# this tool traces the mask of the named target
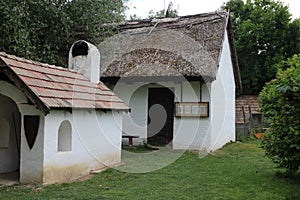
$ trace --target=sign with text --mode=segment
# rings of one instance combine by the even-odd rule
[[[175,105],[176,110],[175,111],[175,116],[178,117],[209,117],[209,103],[207,102],[176,102]]]

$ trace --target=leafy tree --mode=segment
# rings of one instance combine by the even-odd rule
[[[42,0],[38,0],[34,1],[26,1],[27,7],[28,18],[27,25],[27,29],[30,34],[30,40],[31,44],[34,48],[34,59],[37,60],[41,59],[42,61],[52,63],[56,63],[59,65],[63,65],[67,60],[66,53],[66,49],[70,48],[69,45],[70,41],[68,40],[70,36],[71,31],[71,27],[70,25],[71,21],[68,15],[64,11],[67,0],[50,0],[46,1]]]
[[[165,9],[155,12],[152,10],[149,11],[148,16],[149,19],[159,18],[163,18],[167,17],[169,18],[173,18],[178,16],[178,11],[175,9],[173,9],[173,4],[174,3],[170,2],[166,11]]]
[[[164,18],[165,17],[165,13],[166,13],[165,9],[158,11],[155,12],[154,10],[150,10],[148,14],[148,18],[151,19],[160,18]]]
[[[68,16],[63,11],[63,7],[67,1],[50,0],[46,1],[32,0],[34,1],[18,0],[13,1],[5,0],[0,0],[0,7],[1,11],[0,16],[0,50],[12,54],[25,57],[36,60],[58,64],[62,64],[61,53],[67,46],[68,33],[70,32]]]
[[[276,77],[277,68],[275,64],[290,57],[295,54],[300,52],[300,24],[298,19],[291,23],[291,15],[288,10],[288,7],[283,5],[280,1],[268,0],[247,0],[244,4],[244,0],[230,0],[222,7],[227,10],[230,10],[233,26],[238,56],[242,79],[244,94],[259,94],[265,83]]]
[[[72,21],[73,41],[80,39],[84,39],[94,43],[95,44],[99,43],[112,32],[106,28],[105,29],[100,25],[105,24],[109,24],[125,20],[124,12],[126,8],[124,5],[125,0],[71,0],[67,5],[66,11],[68,14]]]
[[[300,100],[300,55],[296,55],[283,64],[290,67],[284,71],[280,70],[276,78],[267,84],[259,95],[259,99],[262,109],[263,114],[267,119],[269,124],[269,128],[263,139],[263,147],[266,151],[266,155],[281,167],[286,168],[288,173],[291,174],[296,173],[300,166]]]
[[[8,53],[34,60],[65,66],[70,45],[77,39],[84,39],[96,44],[107,35],[100,27],[104,23],[118,22],[124,19],[123,12],[125,8],[122,0],[33,0],[0,0],[0,51],[4,51]]]
[[[165,18],[166,16],[166,12],[164,9],[156,12],[155,12],[152,10],[149,11],[148,16],[149,19],[160,18]],[[169,15],[168,13],[168,17],[169,17],[173,18],[178,16],[178,11],[176,10],[170,10]]]
[[[141,20],[141,17],[135,14],[131,15],[130,15],[129,19],[130,17],[130,20]]]
[[[300,53],[300,18],[296,19],[290,24],[289,32],[288,35],[290,36],[291,42],[289,42],[289,48],[287,50],[289,55],[295,52],[296,53]]]

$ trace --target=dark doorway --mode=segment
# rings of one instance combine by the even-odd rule
[[[16,103],[10,98],[4,95],[0,94],[0,185],[3,185],[8,182],[8,183],[18,181],[19,177],[20,161],[20,155],[21,121],[21,115],[19,111]]]
[[[173,133],[174,111],[174,97],[173,88],[149,88],[148,107],[148,123],[147,132],[148,136],[147,140],[149,144],[161,146],[165,145],[170,144],[173,139]]]

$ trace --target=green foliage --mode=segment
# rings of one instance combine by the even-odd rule
[[[62,5],[66,2],[64,1],[60,2],[55,0],[43,1],[26,1],[22,0],[10,1],[0,0],[0,7],[1,11],[0,16],[0,50],[9,53],[37,60],[42,60],[46,62],[56,61],[60,65],[59,54],[60,50],[67,45],[65,37],[68,37],[69,27],[69,22],[68,18],[62,10]]]
[[[58,65],[65,65],[67,61],[68,50],[73,42],[78,39],[84,39],[96,44],[107,35],[100,28],[103,23],[119,22],[125,18],[123,13],[125,8],[122,0],[33,0],[16,0],[12,1],[8,0],[0,0],[0,51],[35,60]]]
[[[154,10],[150,10],[148,14],[148,18],[151,19],[160,18],[164,18],[165,16],[165,12],[166,14],[165,9],[162,10],[158,11],[155,12]]]
[[[270,127],[264,136],[263,143],[263,147],[266,151],[266,155],[281,167],[286,168],[288,173],[294,173],[299,169],[300,165],[300,98],[300,56],[295,55],[285,63],[290,67],[284,71],[280,70],[276,78],[266,85],[260,94],[259,99],[262,109],[263,114],[267,118]]]
[[[131,15],[130,16],[130,20],[141,20],[141,17],[135,14]]]
[[[152,10],[149,11],[148,16],[149,19],[159,18],[163,18],[166,17],[166,10],[165,9],[155,12]],[[168,15],[170,16],[167,16],[172,18],[173,16],[173,18],[178,16],[178,11],[176,10],[170,10]]]
[[[93,42],[94,44],[98,44],[107,36],[108,30],[103,28],[101,25],[104,24],[119,22],[125,19],[124,13],[125,9],[122,3],[126,1],[118,0],[71,0],[66,6],[66,12],[72,21],[73,41],[80,39],[84,39]]]
[[[168,6],[167,10],[164,9],[157,12],[155,12],[152,10],[149,11],[148,16],[149,19],[160,18],[173,18],[178,16],[178,11],[175,9],[173,9],[173,4],[171,0]]]
[[[288,10],[288,7],[283,5],[280,1],[270,0],[248,0],[245,2],[242,0],[230,0],[222,7],[227,10],[230,10],[234,32],[238,56],[242,79],[244,94],[258,94],[266,83],[275,78],[277,70],[275,64],[292,56],[300,52],[300,24],[298,19],[291,22],[291,15]]]

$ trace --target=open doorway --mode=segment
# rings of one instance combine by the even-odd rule
[[[0,184],[4,182],[15,181],[19,181],[20,157],[20,148],[21,116],[16,103],[8,97],[0,94]]]
[[[172,145],[173,135],[174,110],[174,96],[173,89],[165,88],[149,88],[148,105],[148,115],[147,138],[147,142],[152,145],[162,146],[167,145]]]

